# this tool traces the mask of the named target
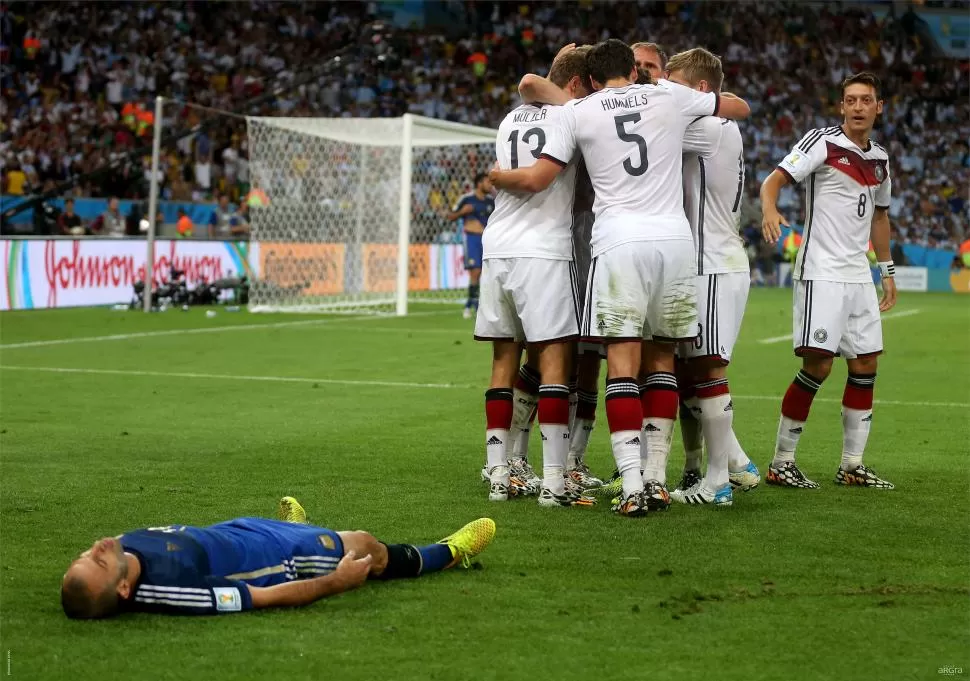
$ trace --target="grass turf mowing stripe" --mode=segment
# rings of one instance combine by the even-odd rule
[[[113,375],[216,380],[220,379],[245,381],[347,385],[405,388],[460,389],[481,389],[481,385],[463,384],[405,382],[370,380],[335,379],[307,377],[257,376],[184,372],[161,372],[134,370],[121,370],[82,368],[11,365],[0,365],[0,370],[29,371],[55,373],[105,375]],[[970,408],[970,403],[950,402],[875,400],[873,404],[888,406],[946,408]],[[732,394],[732,399],[742,399],[779,401],[780,397],[776,395],[742,395]],[[838,398],[815,398],[815,402],[842,403]]]

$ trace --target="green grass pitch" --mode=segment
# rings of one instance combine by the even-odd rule
[[[421,679],[886,679],[936,679],[942,666],[970,670],[970,419],[970,299],[954,295],[906,294],[884,327],[887,352],[881,360],[867,461],[898,486],[893,492],[840,488],[831,483],[842,451],[839,406],[846,368],[840,362],[816,402],[798,453],[802,469],[823,485],[817,492],[762,487],[737,499],[732,509],[678,507],[636,521],[612,516],[603,504],[595,509],[541,509],[531,500],[492,505],[478,476],[483,454],[483,403],[490,357],[456,307],[424,306],[409,318],[311,317],[168,311],[157,315],[97,310],[4,313],[0,318],[2,503],[0,507],[0,673],[14,679]],[[367,529],[386,541],[432,542],[476,516],[493,516],[499,533],[477,570],[455,571],[416,580],[374,584],[303,609],[207,618],[128,616],[104,622],[69,622],[60,611],[57,588],[67,563],[96,538],[139,527],[173,523],[205,524],[243,515],[271,515],[283,494],[298,496],[316,523],[339,529]],[[738,437],[763,473],[772,451],[781,396],[798,368],[788,342],[758,342],[791,332],[790,292],[753,290],[731,375]],[[588,458],[601,475],[613,470],[603,410]],[[683,454],[676,436],[669,474],[678,479]],[[186,333],[230,325],[266,327]]]

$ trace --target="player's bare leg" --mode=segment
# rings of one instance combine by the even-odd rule
[[[895,485],[879,477],[873,470],[863,464],[863,456],[871,428],[874,385],[877,371],[877,355],[870,355],[847,360],[848,374],[842,402],[843,447],[841,463],[835,479],[837,484],[871,487],[881,489],[893,489]]]
[[[585,461],[585,457],[591,433],[594,427],[598,397],[598,387],[601,359],[598,348],[580,345],[577,361],[577,406],[575,418],[571,423],[569,453],[567,459],[567,472],[574,481],[586,490],[602,486],[602,481],[592,475]]]
[[[644,486],[640,468],[640,446],[642,433],[643,413],[636,377],[640,370],[641,341],[622,340],[608,343],[607,350],[606,410],[611,436],[612,450],[622,484],[622,495],[614,510],[621,514],[633,517],[644,515],[648,510],[643,496]]]
[[[663,510],[669,507],[669,495],[666,488],[666,469],[670,451],[674,423],[677,415],[679,400],[677,380],[675,374],[675,344],[667,342],[643,341],[639,388],[641,397],[643,417],[642,423],[643,437],[641,448],[641,461],[644,489],[649,509],[654,510]]]
[[[473,318],[478,309],[479,303],[480,282],[482,270],[478,268],[468,270],[469,278],[468,295],[464,308],[463,317],[467,319]]]
[[[766,482],[774,485],[808,489],[818,488],[818,483],[806,478],[795,464],[795,452],[809,414],[812,402],[821,385],[831,372],[833,359],[830,355],[808,352],[803,357],[802,368],[789,387],[783,399],[774,457],[769,467]]]
[[[489,499],[493,501],[504,501],[517,492],[511,488],[510,472],[507,453],[513,414],[513,383],[519,367],[520,345],[512,341],[494,341],[493,346],[492,374],[489,388],[485,394],[486,430],[485,436],[487,465],[490,485]]]

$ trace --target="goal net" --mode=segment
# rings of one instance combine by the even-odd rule
[[[445,216],[462,194],[471,191],[474,174],[488,170],[494,162],[495,130],[410,115],[399,118],[372,119],[249,117],[251,255],[258,278],[251,289],[250,308],[254,311],[370,311],[406,314],[409,301],[460,302],[467,287],[459,222],[448,222]]]

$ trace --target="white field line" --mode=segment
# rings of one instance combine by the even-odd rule
[[[184,372],[160,372],[148,371],[46,367],[18,366],[2,365],[0,369],[8,370],[76,374],[135,376],[165,378],[181,378],[211,380],[232,380],[266,382],[338,385],[372,386],[381,387],[445,389],[478,387],[477,386],[436,383],[403,382],[372,380],[352,380],[300,377],[232,375]]]
[[[881,319],[884,321],[916,315],[920,313],[920,309],[915,309],[911,310],[908,310],[896,312],[892,312],[882,315]],[[772,344],[792,340],[792,334],[770,337],[757,340],[761,344]]]
[[[133,370],[121,370],[5,365],[0,365],[0,370],[73,374],[111,375],[199,379],[208,380],[228,380],[312,384],[348,385],[413,388],[452,389],[480,389],[482,385],[438,383],[403,382],[387,381],[315,378],[309,377],[257,376],[178,372],[160,372]],[[970,403],[951,402],[875,400],[875,405],[890,406],[944,408],[970,408]],[[781,395],[739,395],[733,394],[731,398],[745,400],[777,401],[780,405]],[[816,402],[840,403],[841,400],[834,398],[815,398]]]
[[[246,324],[153,331],[121,334],[68,338],[4,344],[0,344],[0,350],[8,350],[12,349],[111,341],[120,341],[133,339],[172,336],[282,328],[322,326],[352,321],[380,320],[385,321],[393,317],[385,316],[365,315],[345,317],[269,323],[265,324]],[[450,311],[413,312],[410,316],[432,316],[454,313]]]

